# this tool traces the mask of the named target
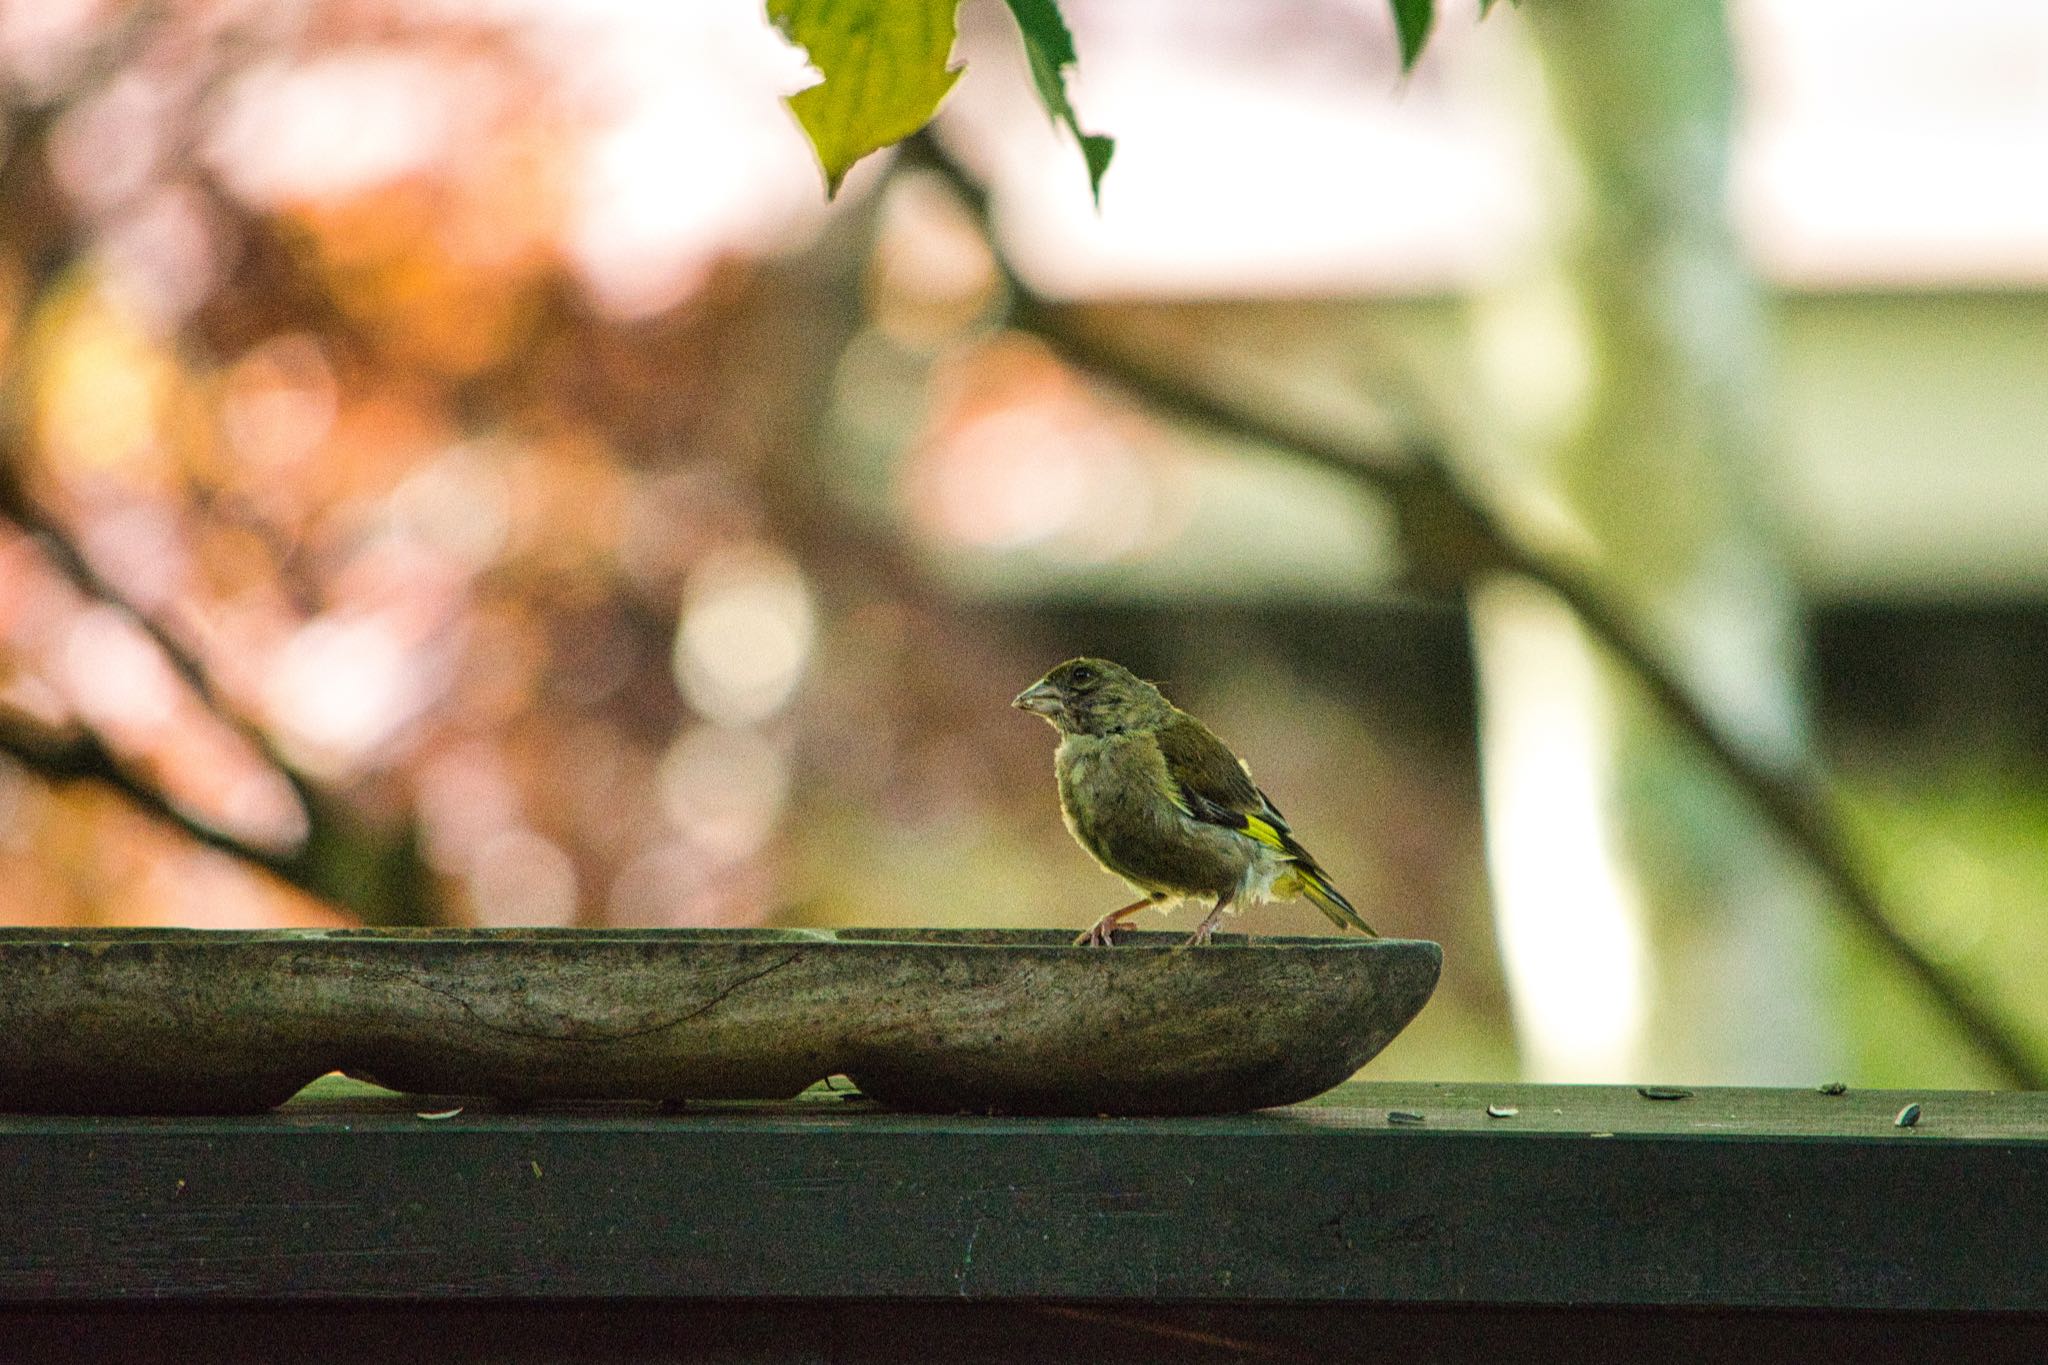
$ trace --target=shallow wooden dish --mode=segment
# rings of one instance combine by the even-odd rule
[[[900,1109],[1045,1114],[1225,1113],[1299,1102],[1344,1081],[1381,1050],[1423,1007],[1439,978],[1441,948],[1427,941],[1220,936],[1209,947],[1183,948],[1179,934],[1135,933],[1113,950],[1074,948],[1064,932],[951,930],[433,930],[271,931],[0,929],[0,1110],[83,1113],[234,1113],[272,1108],[316,1077],[336,1069],[403,1091],[516,1101],[786,1098],[829,1074],[848,1074],[868,1096]]]

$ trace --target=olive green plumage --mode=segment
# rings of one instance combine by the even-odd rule
[[[1063,663],[1017,697],[1013,705],[1045,717],[1061,734],[1055,765],[1063,816],[1071,833],[1106,869],[1127,881],[1146,898],[1103,917],[1080,941],[1110,944],[1124,917],[1147,904],[1190,898],[1212,900],[1215,907],[1191,940],[1207,942],[1223,912],[1237,903],[1305,896],[1339,927],[1373,933],[1294,836],[1278,810],[1253,783],[1243,763],[1198,720],[1171,704],[1156,687],[1110,661],[1082,658]]]

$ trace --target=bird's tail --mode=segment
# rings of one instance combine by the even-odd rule
[[[1348,928],[1357,930],[1369,937],[1378,937],[1377,932],[1366,923],[1347,899],[1314,867],[1297,864],[1295,871],[1300,883],[1303,895],[1341,929]]]

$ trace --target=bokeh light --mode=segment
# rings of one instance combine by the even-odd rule
[[[711,555],[694,570],[686,587],[674,650],[675,681],[693,708],[718,724],[741,727],[775,715],[792,699],[809,663],[815,635],[814,604],[800,569],[786,558],[764,548],[748,548]]]
[[[480,923],[488,925],[535,926],[565,926],[575,921],[578,905],[578,890],[575,866],[559,846],[533,831],[516,827],[493,835],[476,850],[467,880],[468,897]]]
[[[311,771],[331,776],[343,773],[368,759],[429,701],[421,666],[386,620],[367,618],[314,619],[292,634],[274,659],[266,695],[268,716],[299,760]]]
[[[1548,462],[1650,345],[1612,345],[1565,241],[1609,189],[1566,164],[1526,10],[1445,5],[1421,66],[1399,75],[1385,2],[1069,0],[1084,121],[1119,138],[1098,209],[1069,137],[1042,116],[1005,7],[970,5],[937,142],[989,186],[993,233],[930,167],[878,155],[830,201],[784,95],[813,78],[759,6],[604,0],[318,0],[300,5],[0,1],[0,379],[0,838],[0,923],[1085,924],[1118,892],[1059,824],[1045,728],[1005,702],[1053,661],[1083,651],[1125,658],[1238,743],[1313,847],[1383,928],[1447,944],[1444,986],[1385,1066],[1437,1074],[1603,1076],[1634,1066],[1677,990],[1693,920],[1661,932],[1650,905],[1729,880],[1696,846],[1709,799],[1667,770],[1617,792],[1629,717],[1561,616],[1489,588],[1472,613],[1436,594],[1410,553],[1448,530],[1348,473],[1212,429],[1026,335],[1009,286],[1146,370],[1337,432],[1398,469],[1419,434],[1488,492],[1504,525],[1606,582],[1612,552]],[[2048,599],[2048,383],[2040,343],[2047,276],[2048,17],[2031,0],[1961,0],[1939,16],[1900,0],[1734,0],[1743,98],[1727,212],[1756,278],[1681,254],[1657,265],[1673,349],[1712,360],[1729,307],[1774,303],[1747,379],[1694,415],[1755,421],[1754,499],[1812,639],[1813,735],[1845,775],[1842,807],[1927,946],[2033,1019],[2048,954],[2041,602]],[[1884,971],[1845,953],[1815,1016],[1863,1050],[1867,1075],[1985,1081]],[[1708,685],[1739,681],[1777,617],[1719,628],[1693,664]],[[180,820],[287,860],[285,880],[199,848]],[[1665,843],[1635,850],[1610,836],[1616,808],[1666,812]],[[118,771],[162,796],[158,815],[65,767]],[[1705,598],[1633,581],[1621,593],[1703,620]],[[1601,486],[1648,499],[1653,449]],[[1245,928],[1321,931],[1313,912],[1272,908]],[[1782,756],[1780,713],[1729,727]],[[1731,540],[1737,574],[1773,571]]]
[[[658,777],[661,806],[671,824],[710,862],[732,862],[757,854],[773,831],[788,795],[791,778],[790,757],[783,746],[756,730],[704,725],[685,731],[672,743],[662,761]]]

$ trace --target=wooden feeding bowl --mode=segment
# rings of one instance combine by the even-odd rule
[[[401,1091],[510,1101],[790,1098],[821,1078],[845,1073],[871,1098],[904,1110],[1032,1115],[1227,1113],[1295,1103],[1342,1083],[1382,1049],[1425,1005],[1440,975],[1441,948],[1427,941],[1227,936],[1191,949],[1173,934],[1135,933],[1113,949],[1077,948],[1058,932],[950,930],[454,930],[236,931],[112,929],[67,931],[0,930],[0,1110],[53,1113],[235,1113],[273,1108],[319,1075],[338,1070]]]

